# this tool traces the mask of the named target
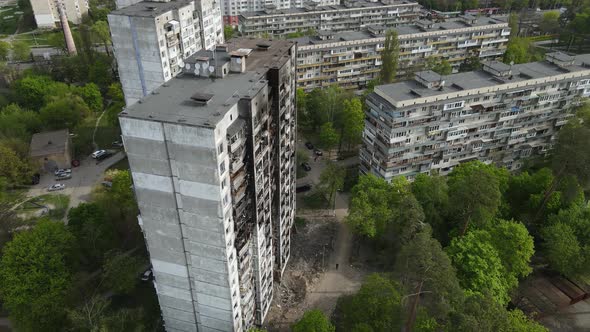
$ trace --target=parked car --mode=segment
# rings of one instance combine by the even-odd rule
[[[323,152],[321,150],[317,149],[315,149],[314,152],[316,156],[322,156],[323,154]]]
[[[310,167],[309,163],[305,162],[301,164],[301,167],[306,171],[311,171],[311,165]]]
[[[95,158],[97,161],[101,161],[113,155],[113,153],[109,152],[104,151],[106,152],[104,153],[99,155]]]
[[[112,141],[112,146],[115,147],[119,148],[123,147],[123,143],[120,141],[114,141],[113,143]]]
[[[101,183],[104,187],[109,188],[113,187],[112,186],[112,182],[110,181],[102,181]]]
[[[47,188],[47,191],[55,191],[62,190],[66,188],[66,185],[64,184],[56,183],[58,184],[51,185],[51,186]]]
[[[153,272],[151,268],[150,268],[144,272],[141,276],[141,280],[145,282],[150,281],[153,277]]]
[[[65,180],[71,179],[72,177],[71,173],[60,173],[55,177],[56,181]]]
[[[98,157],[103,155],[107,153],[107,151],[105,150],[98,150],[94,152],[91,155],[92,158],[97,159]]]
[[[314,145],[310,142],[306,142],[305,145],[309,150],[313,150],[314,149]]]
[[[58,169],[54,171],[54,175],[58,176],[60,174],[71,174],[71,172],[72,172],[70,168],[66,168],[68,169]]]
[[[306,184],[296,187],[296,193],[299,193],[308,191],[312,189],[312,185],[310,184]]]

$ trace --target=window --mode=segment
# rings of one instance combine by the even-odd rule
[[[219,166],[220,172],[220,174],[223,174],[225,171],[225,161],[222,161]]]
[[[218,149],[218,154],[222,154],[223,152],[223,142],[219,144]]]
[[[224,179],[226,178],[222,179],[221,184],[222,191],[225,187],[226,185],[226,179]]]

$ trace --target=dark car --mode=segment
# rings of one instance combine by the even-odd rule
[[[96,162],[101,161],[112,156],[113,154],[114,153],[108,151],[104,153],[99,155],[95,158],[98,161]]]
[[[65,180],[71,179],[72,177],[71,173],[58,173],[58,174],[55,178],[56,181]]]
[[[123,143],[120,141],[114,141],[113,143],[112,141],[112,146],[117,148],[121,148],[123,147]]]
[[[301,167],[306,171],[311,171],[311,165],[310,167],[309,163],[305,162],[301,164]]]
[[[151,268],[150,268],[144,272],[141,276],[141,280],[145,282],[152,280],[153,276],[153,272]]]
[[[305,145],[309,150],[313,150],[314,149],[314,145],[310,142],[306,142]]]
[[[32,185],[34,185],[39,184],[40,180],[40,175],[39,173],[35,173],[32,177]]]
[[[320,156],[324,155],[323,154],[323,152],[321,150],[317,149],[315,150],[314,151],[315,155]]]
[[[296,187],[296,193],[306,192],[312,189],[312,185],[310,184],[306,184]]]

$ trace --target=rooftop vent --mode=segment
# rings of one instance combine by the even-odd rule
[[[208,103],[213,97],[214,95],[212,94],[197,92],[190,97],[190,98],[200,104],[204,105]]]
[[[265,51],[269,49],[272,45],[271,43],[265,42],[260,42],[255,45],[261,50],[265,50]]]

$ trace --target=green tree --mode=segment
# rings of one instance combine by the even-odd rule
[[[339,166],[335,162],[328,161],[325,168],[320,175],[320,180],[318,186],[325,196],[327,196],[328,201],[331,205],[335,204],[335,196],[336,190],[342,190],[344,183],[345,169]]]
[[[381,66],[380,79],[382,84],[387,84],[393,82],[397,74],[398,61],[399,57],[399,45],[398,34],[396,30],[391,29],[386,32],[384,47],[381,53],[382,67]]]
[[[542,20],[540,25],[539,25],[541,30],[546,34],[553,34],[558,33],[560,29],[559,22],[559,15],[560,17],[559,11],[551,11],[543,13],[543,15]]]
[[[87,105],[91,110],[95,112],[99,112],[103,110],[103,101],[101,93],[99,87],[93,83],[89,83],[83,86],[75,88],[73,92],[84,100]]]
[[[0,61],[7,61],[10,53],[11,47],[11,46],[8,42],[2,41],[0,41]]]
[[[446,250],[454,266],[457,270],[457,275],[459,279],[461,286],[470,293],[481,293],[488,291],[494,299],[500,303],[505,304],[508,302],[509,298],[508,292],[510,287],[507,283],[504,273],[504,269],[497,250],[485,238],[490,235],[482,230],[471,231],[462,237],[457,237],[452,240],[450,245]]]
[[[107,252],[103,268],[103,282],[104,286],[107,290],[111,290],[118,294],[129,294],[136,286],[138,279],[138,275],[141,271],[142,263],[140,259],[134,256],[116,251]]]
[[[532,59],[532,55],[531,44],[530,40],[526,38],[512,37],[508,43],[506,51],[504,55],[503,62],[508,64],[512,63],[517,64],[530,62]]]
[[[106,299],[101,295],[93,295],[90,299],[86,300],[83,304],[73,309],[67,309],[67,315],[68,319],[73,328],[79,331],[99,331],[103,321],[108,313],[109,305],[110,307],[110,300]]]
[[[12,44],[13,55],[13,59],[20,61],[26,61],[31,60],[31,52],[30,47],[26,42],[22,41],[13,41]]]
[[[437,239],[445,243],[450,229],[448,227],[446,223],[446,212],[449,207],[448,186],[445,177],[437,176],[430,176],[422,173],[417,175],[412,185],[412,191],[415,197],[421,205],[425,215],[425,221],[431,225],[434,234]]]
[[[232,26],[228,25],[224,25],[224,39],[227,41],[233,37],[235,32],[235,30]]]
[[[71,278],[68,262],[68,258],[71,252],[73,238],[63,223],[46,220],[40,220],[32,230],[17,233],[12,241],[3,248],[3,255],[0,262],[0,294],[4,307],[8,309],[11,320],[20,331],[57,331],[63,327],[62,322],[65,317],[66,299]]]
[[[85,117],[90,113],[90,110],[84,101],[78,96],[71,95],[66,98],[55,98],[47,103],[40,111],[40,117],[44,124],[50,129],[61,129],[66,128],[73,130],[82,120]]]
[[[371,174],[361,176],[357,185],[352,189],[349,207],[349,213],[345,220],[354,233],[370,238],[374,238],[384,234],[388,225],[393,217],[393,212],[391,204],[391,187],[386,181]]]
[[[90,260],[90,264],[95,267],[101,263],[103,254],[113,247],[116,236],[114,227],[111,220],[107,216],[105,211],[96,203],[83,203],[78,206],[69,210],[68,217],[68,227],[77,239],[78,246],[81,250],[81,258]]]
[[[435,57],[430,56],[426,60],[426,69],[432,70],[440,75],[448,75],[452,73],[452,67],[449,62],[445,59],[440,60]]]
[[[548,329],[543,326],[537,322],[527,317],[520,309],[515,309],[508,312],[508,319],[509,329],[505,330],[508,332],[548,332]]]
[[[466,58],[460,65],[459,68],[459,72],[468,72],[478,70],[482,68],[482,65],[479,57],[475,56],[474,56]]]
[[[111,37],[109,28],[108,24],[106,20],[99,20],[94,23],[91,28],[92,35],[97,39],[104,45],[106,54],[110,56],[109,45],[111,41]]]
[[[26,76],[21,79],[16,81],[12,84],[11,89],[14,90],[18,104],[27,109],[37,111],[44,105],[46,97],[48,93],[48,87],[52,85],[53,81],[48,76]]]
[[[341,136],[341,144],[345,141],[348,145],[348,150],[350,150],[351,146],[360,143],[364,126],[364,121],[365,115],[361,101],[357,98],[344,101],[343,115],[343,122]]]
[[[372,331],[376,332],[399,331],[402,325],[402,318],[401,297],[399,290],[399,285],[393,281],[377,274],[373,274],[368,276],[358,292],[351,296],[339,297],[336,310],[336,325],[339,331]]]
[[[535,219],[539,219],[541,215],[552,195],[558,188],[560,184],[566,176],[573,176],[582,184],[588,184],[590,181],[590,169],[586,166],[590,164],[590,149],[586,148],[582,142],[590,140],[590,104],[585,104],[577,110],[576,117],[572,118],[565,127],[560,130],[556,146],[552,158],[552,168],[555,176],[550,186],[545,192]]]
[[[506,171],[501,173],[491,166],[486,165],[478,161],[462,164],[456,167],[448,178],[450,210],[460,224],[461,229],[460,234],[465,234],[471,222],[474,221],[481,225],[485,225],[497,212],[501,202],[501,189],[506,189],[508,176]]]
[[[332,150],[336,147],[340,139],[339,135],[334,128],[332,122],[326,122],[321,126],[320,130],[319,139],[321,147],[327,150],[330,156]]]
[[[312,310],[306,312],[301,319],[296,322],[292,327],[292,332],[334,332],[335,328],[324,314],[319,310]]]
[[[16,104],[11,104],[0,110],[0,137],[11,138],[16,138],[29,143],[32,134],[41,130],[42,124],[38,113],[23,109]]]
[[[0,144],[0,161],[0,177],[4,178],[7,182],[10,185],[29,184],[31,179],[32,172],[32,168],[28,161],[20,158],[14,150],[4,144]]]
[[[509,14],[508,23],[511,31],[511,35],[510,38],[516,38],[519,36],[520,24],[520,20],[519,15],[515,12]]]
[[[590,246],[582,246],[576,235],[575,229],[571,226],[564,223],[560,222],[544,228],[542,234],[544,241],[544,248],[545,256],[549,262],[551,267],[566,276],[571,277],[576,277],[588,274],[590,269],[588,266],[590,254]]]
[[[412,295],[407,298],[414,312],[411,312],[406,323],[406,330],[412,330],[413,322],[419,302],[424,303],[429,316],[444,321],[455,305],[462,301],[462,292],[454,269],[449,258],[443,250],[439,242],[431,236],[431,231],[429,227],[425,227],[415,235],[413,239],[402,246],[398,253],[393,271],[406,293]]]
[[[497,251],[500,259],[507,275],[511,278],[515,280],[519,278],[525,277],[531,273],[530,260],[534,253],[534,243],[533,238],[523,224],[515,221],[497,220],[489,231],[490,237],[490,242]]]

